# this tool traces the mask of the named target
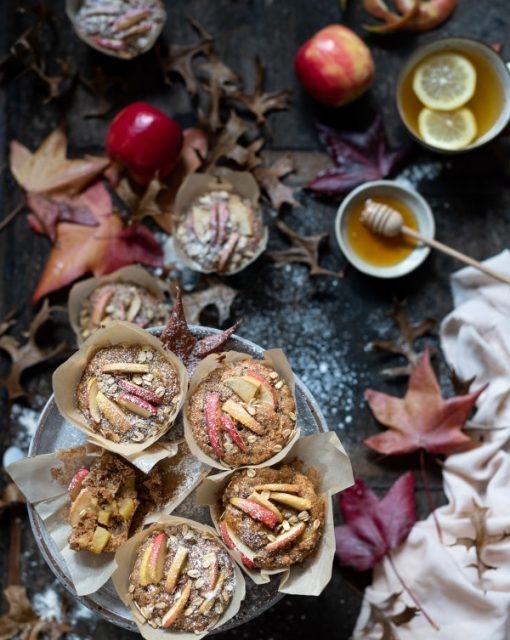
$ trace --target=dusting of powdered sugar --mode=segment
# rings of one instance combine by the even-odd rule
[[[40,411],[25,406],[20,404],[13,404],[11,408],[10,417],[11,425],[15,425],[14,436],[11,444],[25,450],[28,449],[30,442],[36,431],[40,415]]]

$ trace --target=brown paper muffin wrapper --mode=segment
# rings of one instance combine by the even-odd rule
[[[66,12],[68,17],[72,24],[76,34],[81,40],[91,47],[104,54],[114,57],[127,60],[132,59],[148,51],[152,48],[163,29],[166,21],[166,14],[159,27],[151,33],[144,47],[139,52],[134,53],[123,51],[116,51],[110,50],[100,47],[93,42],[86,34],[82,32],[77,23],[76,16],[84,0],[66,0]]]
[[[279,591],[288,594],[318,596],[326,586],[331,578],[335,549],[335,542],[332,503],[332,496],[352,485],[354,481],[350,460],[335,432],[328,432],[304,437],[297,441],[281,462],[286,464],[297,458],[304,463],[305,469],[312,468],[317,470],[321,478],[320,492],[326,503],[326,513],[323,534],[316,551],[302,563],[294,565],[287,569],[267,570],[250,570],[242,564],[239,552],[230,550],[242,568],[257,585],[269,582],[271,575],[281,574]],[[209,505],[212,520],[218,532],[221,512],[218,505],[224,487],[229,481],[233,471],[206,477],[196,492],[197,505]]]
[[[117,568],[112,577],[112,581],[121,600],[130,610],[140,633],[146,640],[167,640],[172,637],[181,640],[195,640],[203,637],[216,627],[225,623],[237,614],[245,595],[245,583],[244,578],[237,564],[233,561],[236,585],[233,594],[232,600],[217,624],[207,631],[199,634],[189,632],[155,629],[148,624],[135,606],[129,593],[129,579],[135,559],[138,548],[153,531],[168,525],[187,525],[191,528],[212,533],[223,548],[231,555],[230,551],[210,526],[184,518],[173,516],[167,516],[159,519],[159,521],[134,536],[119,548],[115,557]]]
[[[80,337],[79,317],[83,302],[89,297],[94,290],[103,285],[112,283],[135,284],[149,291],[157,300],[164,301],[165,293],[168,289],[162,281],[148,272],[140,266],[131,265],[120,269],[108,275],[89,278],[79,282],[73,286],[69,294],[68,307],[69,320],[72,328],[76,335],[77,342],[79,347],[84,342]]]
[[[134,463],[133,456],[139,461],[136,466],[143,464],[139,455],[161,438],[172,426],[184,402],[186,394],[188,379],[186,368],[179,358],[172,352],[165,349],[159,339],[137,326],[127,322],[117,322],[95,332],[74,355],[57,368],[53,375],[53,386],[56,404],[63,417],[87,435],[89,442],[123,456]],[[96,351],[104,347],[119,345],[128,344],[153,347],[173,366],[177,373],[181,390],[179,402],[175,404],[173,409],[157,434],[139,443],[116,443],[102,436],[91,428],[77,406],[76,399],[76,388],[88,363]]]
[[[177,193],[174,208],[174,216],[175,224],[179,223],[185,216],[190,207],[195,200],[213,190],[225,190],[239,195],[251,201],[254,208],[259,209],[260,190],[256,181],[250,172],[239,172],[223,168],[215,170],[214,174],[191,174],[183,182]],[[217,273],[213,268],[208,270],[188,256],[178,236],[174,232],[173,245],[175,253],[180,262],[191,269],[203,273]],[[235,268],[228,269],[218,273],[222,275],[232,275],[241,271],[257,259],[266,248],[269,236],[267,226],[264,226],[262,236],[254,255]]]
[[[232,468],[206,454],[198,445],[194,438],[191,425],[188,419],[186,410],[188,402],[203,379],[209,375],[212,371],[221,366],[237,362],[246,359],[255,359],[250,354],[234,351],[229,351],[219,354],[211,354],[199,363],[191,379],[187,396],[183,408],[183,419],[185,439],[192,453],[201,461],[217,469],[228,470]],[[282,350],[278,349],[264,350],[264,357],[260,362],[265,363],[279,373],[289,386],[296,406],[297,421],[293,436],[282,450],[264,462],[257,465],[242,465],[244,466],[263,467],[272,465],[283,459],[298,439],[300,434],[299,419],[295,395],[295,386],[294,375],[287,359]]]
[[[72,529],[65,517],[71,503],[67,488],[75,472],[81,467],[90,465],[102,452],[100,448],[90,445],[24,459],[10,465],[6,470],[28,501],[32,504],[44,523],[47,531],[59,550],[66,564],[78,596],[84,596],[95,592],[108,581],[115,569],[114,553],[93,554],[87,551],[75,551],[70,548],[68,539]],[[193,490],[208,473],[209,468],[199,463],[191,454],[183,441],[178,455],[168,459],[164,468],[174,472],[173,477],[179,477],[178,483],[167,486],[165,492],[168,502],[158,510],[151,512],[143,519],[145,524],[172,512]],[[62,472],[58,480],[52,471],[57,469]],[[172,476],[166,475],[168,482]]]

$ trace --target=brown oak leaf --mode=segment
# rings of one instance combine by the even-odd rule
[[[28,332],[27,341],[22,345],[12,336],[4,334],[0,336],[0,350],[4,351],[10,356],[11,364],[9,372],[7,376],[0,378],[0,384],[6,387],[10,402],[27,394],[22,385],[21,379],[24,372],[29,368],[58,356],[66,349],[66,342],[61,342],[56,347],[44,348],[37,343],[37,335],[42,325],[51,318],[52,313],[60,308],[50,306],[46,299],[43,305],[32,321]]]
[[[239,154],[245,153],[245,147],[238,142],[249,130],[250,126],[233,111],[231,111],[227,122],[213,141],[205,166],[209,168],[221,163],[221,161],[232,157],[237,158]]]
[[[239,76],[218,57],[212,50],[209,54],[209,60],[199,67],[199,72],[205,76],[205,81],[202,82],[202,87],[209,96],[209,106],[207,116],[202,115],[202,120],[206,120],[208,129],[214,133],[223,126],[220,113],[220,107],[224,98],[239,89],[241,82]]]
[[[212,306],[216,308],[218,315],[218,324],[221,325],[230,317],[231,311],[231,307],[238,293],[236,290],[220,282],[209,281],[209,286],[202,290],[187,294],[182,295],[182,301],[187,321],[191,324],[200,324],[200,317],[202,313],[207,307]]]
[[[475,392],[459,397],[444,399],[436,377],[430,363],[429,353],[426,349],[411,374],[409,379],[407,392],[403,399],[370,389],[366,390],[364,395],[376,419],[389,429],[365,440],[365,444],[381,454],[390,455],[406,454],[421,450],[425,450],[432,454],[448,454],[480,446],[462,431],[463,427],[484,387]]]
[[[321,243],[329,234],[325,233],[309,236],[302,236],[278,219],[275,223],[279,230],[288,238],[291,243],[291,248],[284,250],[268,252],[268,256],[279,266],[283,266],[290,263],[302,263],[310,266],[310,275],[314,276],[319,275],[323,275],[335,277],[340,279],[344,277],[343,271],[335,272],[324,268],[319,265],[319,247]]]
[[[221,352],[230,337],[239,326],[240,320],[229,328],[220,333],[215,333],[200,339],[196,338],[189,328],[184,311],[181,292],[177,288],[174,304],[167,324],[160,337],[162,343],[182,360],[191,374],[199,361],[211,354]]]
[[[381,373],[386,376],[394,377],[403,376],[409,376],[421,357],[422,352],[416,351],[414,344],[416,340],[426,334],[430,333],[436,327],[436,320],[429,318],[414,324],[409,321],[406,310],[406,306],[404,301],[395,301],[394,307],[392,311],[387,312],[387,316],[392,319],[399,331],[399,336],[393,340],[376,340],[368,343],[367,348],[373,348],[394,354],[403,356],[407,361],[407,365],[382,369]]]
[[[504,532],[500,534],[489,535],[487,528],[487,515],[489,508],[483,507],[473,500],[472,510],[465,514],[469,517],[475,533],[474,538],[466,537],[458,537],[452,546],[459,545],[465,546],[467,550],[475,549],[476,558],[475,562],[467,566],[476,568],[480,584],[483,589],[483,575],[486,570],[496,570],[498,567],[487,564],[482,557],[483,551],[490,545],[498,543],[510,537],[510,532]]]
[[[378,640],[398,640],[394,627],[408,623],[421,612],[418,608],[405,605],[403,609],[397,613],[393,612],[401,595],[401,591],[392,594],[382,601],[376,604],[373,602],[368,601],[370,612],[369,617],[365,626],[353,635],[353,640],[361,640],[379,628],[381,633]]]
[[[42,60],[32,63],[29,68],[47,87],[48,93],[43,102],[45,104],[62,97],[69,91],[76,72],[72,58],[68,57],[57,58],[56,62],[59,68],[60,73],[51,74],[48,72],[46,60]]]
[[[466,379],[461,378],[457,373],[453,367],[449,367],[449,377],[453,387],[455,394],[460,396],[468,394],[471,387],[476,378],[476,376]]]
[[[276,160],[270,167],[259,167],[254,169],[253,173],[259,184],[270,200],[273,208],[277,211],[285,204],[297,207],[302,206],[294,197],[294,190],[283,183],[281,179],[295,171],[294,162],[290,155],[285,155]]]
[[[67,147],[67,139],[63,127],[58,127],[47,137],[36,151],[32,152],[20,143],[16,141],[10,141],[10,168],[19,185],[29,192],[40,194],[46,194],[58,192],[70,195],[78,193],[104,172],[110,163],[109,159],[89,156],[82,159],[75,159],[71,160],[66,157]]]
[[[266,114],[272,111],[279,110],[285,110],[289,108],[289,102],[292,91],[287,89],[269,93],[264,92],[265,71],[260,57],[256,55],[255,64],[255,82],[253,92],[249,93],[240,90],[236,91],[231,94],[232,98],[250,113],[254,115],[259,124],[263,124],[266,120]]]

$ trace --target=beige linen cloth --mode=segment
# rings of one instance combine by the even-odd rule
[[[498,282],[471,268],[466,268],[453,275],[451,281],[455,309],[441,323],[441,340],[445,357],[461,378],[466,379],[476,376],[473,390],[488,382],[490,387],[480,397],[472,423],[482,428],[472,432],[474,437],[483,434],[485,444],[468,452],[449,456],[444,463],[443,482],[449,504],[436,510],[444,541],[440,543],[432,516],[414,526],[407,540],[393,555],[398,570],[440,629],[435,631],[421,614],[408,623],[394,628],[396,637],[403,640],[510,640],[510,537],[484,547],[481,556],[485,563],[497,568],[483,572],[481,584],[476,568],[468,566],[476,563],[476,549],[452,544],[460,537],[475,538],[474,526],[466,515],[472,508],[473,500],[489,509],[486,522],[489,535],[510,533],[510,286]],[[375,570],[372,586],[367,589],[353,638],[381,638],[380,624],[370,633],[363,631],[369,612],[367,600],[379,604],[392,593],[401,592],[402,588],[386,558]],[[510,251],[505,251],[485,262],[491,267],[510,275]],[[404,592],[401,599],[410,605],[414,604]],[[391,612],[398,613],[404,607],[400,603]]]

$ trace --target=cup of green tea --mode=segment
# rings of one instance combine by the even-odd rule
[[[492,48],[477,40],[461,37],[450,37],[433,42],[417,50],[408,61],[398,79],[396,97],[399,114],[411,135],[428,148],[443,153],[461,153],[479,147],[494,139],[510,121],[510,73],[505,63]]]

